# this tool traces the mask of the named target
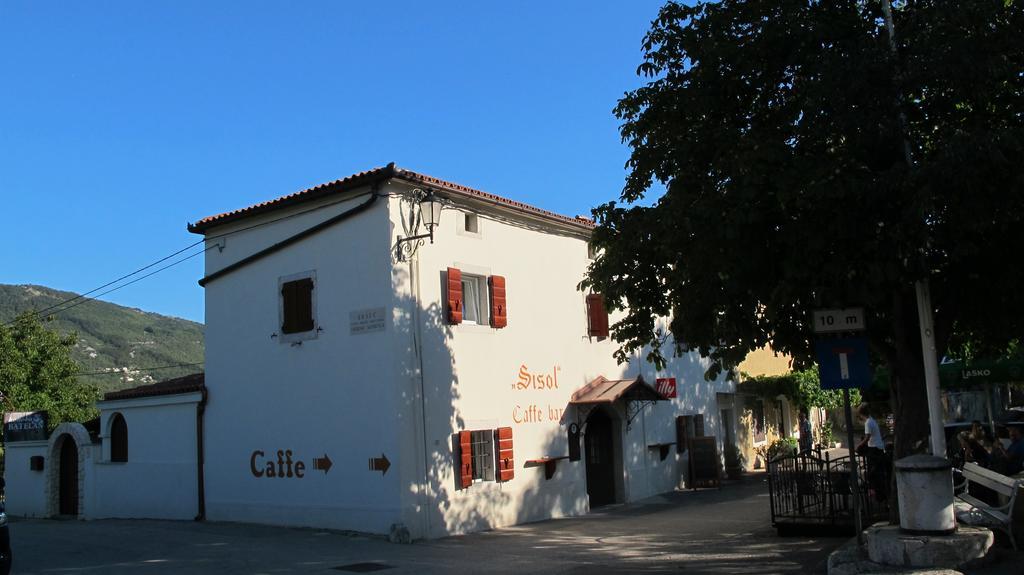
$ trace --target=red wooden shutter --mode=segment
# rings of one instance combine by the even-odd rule
[[[461,282],[461,271],[457,268],[448,267],[447,272],[447,289],[448,311],[448,323],[453,325],[461,323],[463,318],[463,292]]]
[[[507,326],[507,310],[506,299],[505,278],[502,276],[490,276],[489,280],[490,288],[491,312],[491,325],[495,328],[502,328]]]
[[[466,488],[471,486],[473,481],[472,458],[471,431],[461,431],[458,433],[459,453],[456,458],[458,466],[458,470],[457,474],[459,488]]]
[[[511,427],[503,427],[497,429],[498,442],[497,459],[497,480],[503,482],[508,481],[514,478],[513,434]]]
[[[586,296],[586,301],[588,317],[588,335],[596,337],[607,337],[609,334],[608,315],[604,305],[604,296],[600,294],[590,294]]]

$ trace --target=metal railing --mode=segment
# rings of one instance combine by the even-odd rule
[[[850,456],[831,458],[828,452],[807,452],[798,454],[779,456],[768,463],[768,475],[772,525],[778,527],[788,525],[816,525],[846,527],[854,527],[853,496],[859,497],[864,525],[880,510],[872,508],[871,499],[867,497],[866,462],[864,457],[856,456],[858,482],[851,490]]]

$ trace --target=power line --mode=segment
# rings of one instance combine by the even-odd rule
[[[174,368],[187,367],[202,365],[206,362],[197,362],[193,363],[187,363],[154,367],[148,368],[143,368],[135,369],[126,367],[127,371],[109,371],[111,370],[78,373],[77,376],[104,375],[127,375],[133,372],[148,372]]]
[[[184,262],[203,253],[218,246],[215,244],[153,271],[116,287],[112,288],[94,296],[86,298],[73,304],[54,311],[48,315],[53,315],[67,311],[76,307],[94,300],[102,296],[113,292],[138,282],[164,270]]]
[[[139,281],[187,260],[220,245],[215,244],[203,250],[127,283],[92,297],[87,296],[137,274],[176,256],[204,242],[219,240],[228,236],[288,219],[300,216],[310,212],[335,205],[354,198],[348,197],[312,208],[262,222],[253,225],[212,236],[207,236],[171,254],[98,287],[34,312],[40,316],[57,314],[68,310]],[[16,323],[16,318],[0,324],[5,327]],[[61,307],[72,302],[79,302],[66,307]],[[46,313],[52,310],[56,310],[52,314]]]
[[[48,311],[62,306],[65,304],[82,299],[89,295],[119,282],[176,256],[201,243],[206,240],[200,240],[169,255],[134,271],[93,289],[43,309],[35,312],[42,316]],[[4,325],[9,325],[15,322],[11,321]]]

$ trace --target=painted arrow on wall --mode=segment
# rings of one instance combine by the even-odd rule
[[[332,463],[326,452],[322,458],[313,458],[313,468],[319,470],[323,470],[325,474],[328,472],[332,465]]]
[[[369,458],[369,470],[374,471],[382,471],[382,476],[386,474],[387,471],[390,467],[390,463],[386,456],[382,453],[381,457],[377,458]]]

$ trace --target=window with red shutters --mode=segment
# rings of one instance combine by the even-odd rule
[[[498,446],[497,453],[497,480],[503,482],[508,481],[514,478],[514,469],[513,436],[511,427],[503,427],[497,429]]]
[[[471,431],[459,431],[458,438],[459,452],[456,457],[458,468],[457,477],[457,481],[460,488],[466,488],[472,485],[473,479],[472,446]]]
[[[447,315],[448,323],[452,325],[461,323],[463,318],[463,300],[462,277],[461,271],[457,268],[448,267],[447,272]]]
[[[604,296],[600,294],[590,294],[586,296],[586,301],[588,320],[588,335],[595,337],[608,337],[609,333],[609,325],[608,314],[604,304]]]
[[[491,326],[495,328],[503,328],[507,326],[506,282],[504,276],[489,276],[491,309]]]

